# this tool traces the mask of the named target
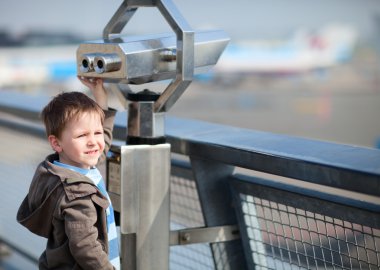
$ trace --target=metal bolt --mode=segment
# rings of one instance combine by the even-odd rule
[[[190,240],[190,234],[188,233],[184,233],[182,236],[182,241],[187,242]]]

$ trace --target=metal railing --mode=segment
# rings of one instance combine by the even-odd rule
[[[171,202],[171,229],[178,238],[170,249],[170,269],[380,269],[380,150],[298,138],[195,121],[168,117],[166,121],[166,135],[172,151]],[[19,122],[16,118],[0,117],[0,126],[5,132],[32,135],[28,140],[43,141],[45,136],[41,125],[35,124],[40,109],[49,97],[30,97],[13,93],[0,93],[0,111],[24,118]],[[124,141],[126,136],[125,123],[127,119],[125,113],[118,113],[114,133],[116,139]],[[212,228],[225,228],[228,233],[237,236],[229,239],[210,241]],[[8,241],[13,235],[0,230],[0,237]],[[190,229],[209,229],[206,235]],[[25,243],[18,243],[20,250],[25,251]],[[3,156],[0,164],[8,163]]]

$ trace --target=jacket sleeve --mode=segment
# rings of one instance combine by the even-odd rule
[[[115,117],[117,111],[110,109],[104,111],[105,115],[104,123],[103,127],[104,133],[105,145],[104,152],[101,157],[100,160],[102,162],[106,159],[106,155],[108,151],[110,148],[112,142],[113,136],[112,132],[113,132],[114,123]]]
[[[105,248],[105,244],[99,240],[99,233],[95,224],[97,221],[97,210],[94,204],[90,198],[90,195],[85,197],[76,199],[70,202],[63,211],[65,223],[65,228],[69,243],[70,250],[77,263],[84,269],[92,269],[90,270],[100,269],[104,270],[113,269],[113,267],[109,261]]]

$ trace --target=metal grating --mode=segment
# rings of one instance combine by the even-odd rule
[[[191,180],[176,176],[171,175],[171,181],[171,221],[174,223],[188,227],[199,227],[204,226],[204,222],[200,204],[196,188],[195,182]]]
[[[185,169],[182,170],[177,167],[172,167],[171,186],[171,230],[177,230],[186,228],[199,227],[204,226],[204,222],[200,204],[195,183],[192,179],[189,179],[191,172]],[[191,270],[189,269],[206,270],[215,269],[211,250],[209,244],[191,244],[193,245],[175,246],[170,247],[170,269],[181,270]],[[176,175],[183,175],[181,177]]]
[[[288,205],[249,194],[239,193],[243,225],[247,237],[244,241],[249,248],[245,255],[249,252],[256,269],[274,269],[278,270],[285,269],[380,269],[380,229],[371,227],[358,223],[327,215],[321,214],[324,210],[323,204],[318,212],[308,211],[306,202],[303,208],[303,202],[293,198],[301,206]],[[335,204],[331,203],[329,208],[334,208]],[[305,201],[314,199],[305,197]],[[353,207],[352,211],[359,211]]]

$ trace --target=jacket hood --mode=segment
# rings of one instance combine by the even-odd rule
[[[51,232],[52,228],[52,221],[54,212],[57,205],[64,195],[68,179],[71,184],[78,181],[92,183],[91,180],[77,172],[62,168],[53,164],[53,161],[59,159],[57,154],[54,154],[47,157],[47,159],[39,164],[33,178],[27,195],[21,204],[17,214],[17,221],[34,233],[47,238]],[[77,194],[81,192],[70,187],[68,192],[71,194],[66,194],[69,200],[73,199],[81,194],[73,196],[70,191],[76,191]],[[83,195],[87,195],[91,193],[96,193],[96,188],[94,187],[90,191],[86,189],[86,194],[81,193]]]

